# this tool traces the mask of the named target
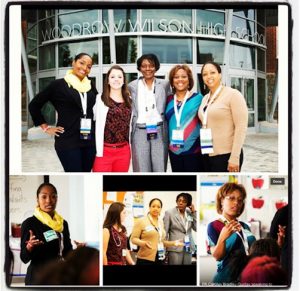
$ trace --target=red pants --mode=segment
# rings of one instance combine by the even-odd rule
[[[130,145],[127,143],[123,146],[119,144],[111,145],[113,144],[104,144],[103,155],[103,157],[98,157],[96,156],[93,167],[92,171],[95,172],[128,172],[130,163],[131,154],[130,149]]]

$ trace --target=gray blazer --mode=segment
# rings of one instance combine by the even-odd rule
[[[186,208],[187,215],[190,220],[187,225],[187,231],[184,223],[176,207],[165,212],[165,215],[163,220],[166,233],[166,240],[174,241],[175,240],[184,240],[185,235],[189,235],[191,243],[191,250],[193,251],[195,250],[195,246],[194,242],[192,238],[192,230],[197,231],[197,225],[196,216],[197,216],[196,212],[192,213],[190,209]],[[170,251],[181,252],[183,249],[183,247],[168,247],[167,250]]]
[[[161,114],[162,119],[164,123],[165,124],[166,124],[165,115],[165,109],[167,97],[168,96],[172,94],[170,86],[169,81],[162,79],[155,78],[155,90],[156,106],[158,110],[159,114]],[[128,84],[128,88],[131,94],[132,102],[132,133],[133,135],[136,128],[136,124],[138,116],[138,82],[141,78],[138,79],[133,81]],[[167,125],[166,128],[167,130]],[[167,133],[166,136],[167,138]]]

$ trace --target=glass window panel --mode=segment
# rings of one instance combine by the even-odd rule
[[[78,12],[83,10],[81,9],[59,9],[58,12],[60,14],[64,14],[72,12]]]
[[[30,73],[35,73],[37,70],[37,50],[32,51],[29,55],[28,53],[28,62]]]
[[[55,46],[53,45],[48,45],[46,46],[40,47],[39,52],[39,69],[42,70],[48,69],[55,68]]]
[[[266,80],[261,78],[258,78],[258,121],[263,121],[267,120],[266,111]]]
[[[162,38],[148,37],[143,37],[143,42],[142,52],[143,54],[150,53],[156,54],[158,58],[161,63],[175,63],[173,64],[182,63],[192,63],[192,40],[189,38],[176,38],[166,37]]]
[[[60,43],[59,46],[58,50],[59,54],[59,67],[70,67],[75,56],[80,53],[84,52],[88,54],[92,57],[93,61],[93,64],[98,64],[98,41],[96,40],[91,40],[93,41],[72,42],[64,43]]]
[[[190,9],[143,9],[142,12],[142,23],[143,31],[153,31],[174,32],[179,32],[192,33],[192,10]]]
[[[237,89],[238,91],[242,92],[242,79],[240,78],[232,77],[231,80],[231,86],[233,89]]]
[[[55,110],[53,106],[50,102],[48,102],[43,106],[42,111],[42,113],[45,118],[46,122],[50,125],[54,125],[56,123],[56,119]],[[43,78],[39,79],[39,90],[41,91],[45,89],[54,79],[55,81],[55,77],[46,77],[48,78]]]
[[[63,15],[59,15],[58,20],[59,33],[58,37],[60,38],[76,36],[83,35],[91,35],[99,32],[99,28],[98,15],[98,10],[89,10],[87,11],[83,11],[75,13],[71,13]]]
[[[233,16],[232,23],[232,35],[231,33],[232,38],[245,39],[245,40],[254,41],[255,39],[255,26],[253,21],[249,21],[249,20],[238,17]]]
[[[244,93],[246,101],[249,111],[253,111],[254,109],[254,79],[244,79]]]
[[[257,66],[258,70],[265,72],[265,62],[266,64],[265,55],[265,51],[261,49],[258,48],[257,51]]]
[[[54,17],[41,21],[39,24],[39,44],[40,44],[45,41],[51,40],[55,38],[57,30],[55,30],[53,29],[55,25],[55,21]]]
[[[249,113],[248,116],[248,127],[254,127],[255,125],[255,115],[253,113]]]
[[[135,63],[137,58],[137,38],[135,37],[130,37],[124,36],[126,37],[116,37],[116,62],[120,64]],[[107,37],[103,38],[103,63],[105,64],[109,64],[111,63],[110,54],[110,46],[109,39],[110,38]]]
[[[128,32],[137,31],[132,28],[136,27],[137,19],[137,10],[135,9],[115,9],[114,12],[114,19],[115,27],[117,28],[116,31],[121,32]],[[108,33],[108,24],[109,26],[108,17],[108,10],[103,10],[103,33]]]
[[[231,44],[230,47],[230,64],[232,67],[248,69],[255,69],[255,53],[254,48],[239,45],[235,45]]]
[[[257,22],[264,26],[265,26],[266,22],[265,11],[265,9],[259,9],[255,10],[257,11]]]
[[[265,29],[265,28],[258,24],[257,25],[257,29],[258,35],[255,40],[255,41],[259,43],[259,44],[266,45],[265,34],[266,36]]]
[[[197,63],[199,64],[203,64],[208,61],[213,61],[217,63],[222,64],[223,63],[224,45],[224,41],[205,40],[199,39],[198,38],[197,45]]]
[[[220,12],[207,10],[196,10],[196,33],[207,34],[223,35],[224,34],[225,14],[224,12]]]
[[[55,15],[55,9],[50,9],[44,10],[46,9],[40,9],[42,10],[38,10],[38,19],[42,19],[50,17]]]
[[[253,20],[255,19],[255,10],[253,9],[234,9],[233,12],[234,15],[237,15],[241,17],[246,18]]]

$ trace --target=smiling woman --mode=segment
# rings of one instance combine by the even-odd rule
[[[25,282],[26,285],[30,285],[35,284],[38,279],[39,272],[48,264],[53,261],[60,260],[66,256],[72,249],[69,231],[68,224],[56,211],[57,197],[57,191],[55,186],[49,183],[42,183],[37,190],[37,206],[32,217],[27,218],[22,224],[21,229],[21,260],[25,263],[30,262],[27,271]]]

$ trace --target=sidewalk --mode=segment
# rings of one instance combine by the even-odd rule
[[[244,151],[244,163],[242,168],[242,172],[278,172],[278,143],[277,134],[271,133],[248,133],[243,149]],[[54,138],[48,138],[46,139],[41,139],[32,141],[24,140],[22,142],[22,172],[41,172],[45,173],[50,172],[63,172],[63,169],[54,149]],[[168,164],[167,172],[171,172],[170,164]]]

